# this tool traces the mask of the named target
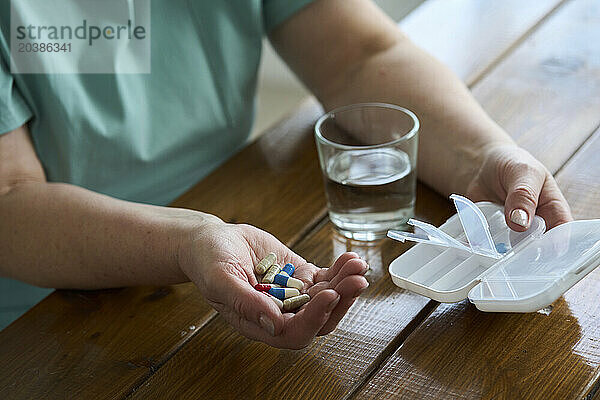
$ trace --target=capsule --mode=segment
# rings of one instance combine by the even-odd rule
[[[281,300],[284,300],[288,298],[300,295],[300,293],[298,289],[292,288],[272,288],[268,290],[268,293]]]
[[[259,283],[254,286],[254,288],[257,290],[262,292],[266,292],[272,288],[272,286],[268,284],[263,284]]]
[[[270,266],[277,262],[277,258],[275,254],[276,253],[271,252],[261,260],[255,267],[255,272],[260,275],[264,274]]]
[[[292,277],[295,271],[295,268],[293,264],[289,263],[288,263],[281,269],[280,273],[283,274],[285,274],[291,277]]]
[[[298,289],[298,291],[302,289],[304,285],[302,281],[295,278],[291,277],[281,274],[277,274],[274,278],[273,282],[280,285]]]
[[[501,254],[507,253],[509,249],[506,243],[499,243],[497,244],[496,245],[496,250]]]
[[[310,300],[310,296],[307,294],[303,294],[301,295],[285,299],[283,302],[283,308],[285,311],[289,311],[294,310],[300,307],[305,304]]]
[[[273,264],[266,272],[264,276],[263,275],[262,283],[273,283],[273,279],[277,273],[278,274],[280,272],[281,268],[278,264]]]
[[[280,310],[283,310],[283,302],[279,299],[273,296],[266,292],[262,292],[267,296],[277,305]]]

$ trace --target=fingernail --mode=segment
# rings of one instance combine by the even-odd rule
[[[339,293],[334,300],[330,303],[327,309],[327,313],[331,312],[336,307],[340,300],[340,298]]]
[[[358,290],[355,296],[353,297],[358,297],[364,292],[368,289],[369,285],[368,281],[366,285],[367,286],[365,286]]]
[[[528,225],[529,219],[528,214],[525,210],[521,209],[515,209],[511,212],[510,216],[510,220],[514,223],[521,226],[526,228],[529,224]]]
[[[259,318],[259,320],[261,327],[267,331],[271,336],[275,336],[275,328],[273,322],[267,317],[263,314],[261,314]]]
[[[369,264],[366,261],[362,260],[364,261],[364,265],[363,269],[361,273],[362,274],[364,275],[369,269],[370,268]]]

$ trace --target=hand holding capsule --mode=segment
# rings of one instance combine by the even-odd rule
[[[236,329],[246,337],[264,342],[275,347],[295,349],[305,347],[318,335],[326,334],[333,330],[363,289],[369,285],[363,275],[367,268],[367,264],[354,253],[343,253],[330,268],[323,269],[307,262],[284,245],[273,236],[253,226],[218,222],[206,227],[192,235],[190,241],[181,247],[179,260],[181,269],[198,287],[209,303]],[[256,264],[270,252],[275,252],[279,263],[292,263],[297,267],[293,277],[301,280],[304,284],[301,292],[310,294],[311,300],[295,313],[282,312],[268,296],[254,289],[258,281],[253,269]]]

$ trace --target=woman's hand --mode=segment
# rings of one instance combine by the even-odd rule
[[[357,297],[369,285],[363,275],[368,269],[367,263],[354,253],[343,253],[330,268],[322,269],[309,263],[293,252],[271,235],[253,226],[216,222],[204,226],[180,251],[179,263],[182,270],[198,287],[208,301],[235,329],[248,338],[261,341],[276,347],[298,349],[306,346],[318,335],[324,335],[333,330]],[[305,282],[302,292],[311,295],[311,300],[295,313],[282,312],[270,298],[252,287],[258,282],[252,268],[269,252],[275,252],[279,264],[291,263],[297,268],[294,277]]]
[[[469,185],[467,196],[474,201],[489,200],[505,204],[505,216],[508,226],[515,231],[524,231],[529,227],[534,213],[540,216],[546,221],[547,230],[572,219],[570,209],[555,180],[548,170],[528,152],[518,146],[506,144],[493,147],[488,150],[478,173]]]

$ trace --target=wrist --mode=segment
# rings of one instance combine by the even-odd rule
[[[198,268],[197,255],[199,251],[207,246],[211,246],[210,241],[216,237],[216,232],[221,231],[227,224],[219,218],[213,215],[195,211],[185,210],[188,214],[179,225],[175,243],[177,248],[175,250],[177,267],[182,274],[186,276],[188,280],[195,280]]]
[[[490,140],[480,144],[473,143],[469,146],[464,148],[461,157],[462,162],[456,163],[459,167],[456,174],[455,187],[464,193],[481,172],[487,162],[489,162],[490,156],[502,148],[513,148],[517,149],[518,145],[511,139],[500,138],[496,140]]]

